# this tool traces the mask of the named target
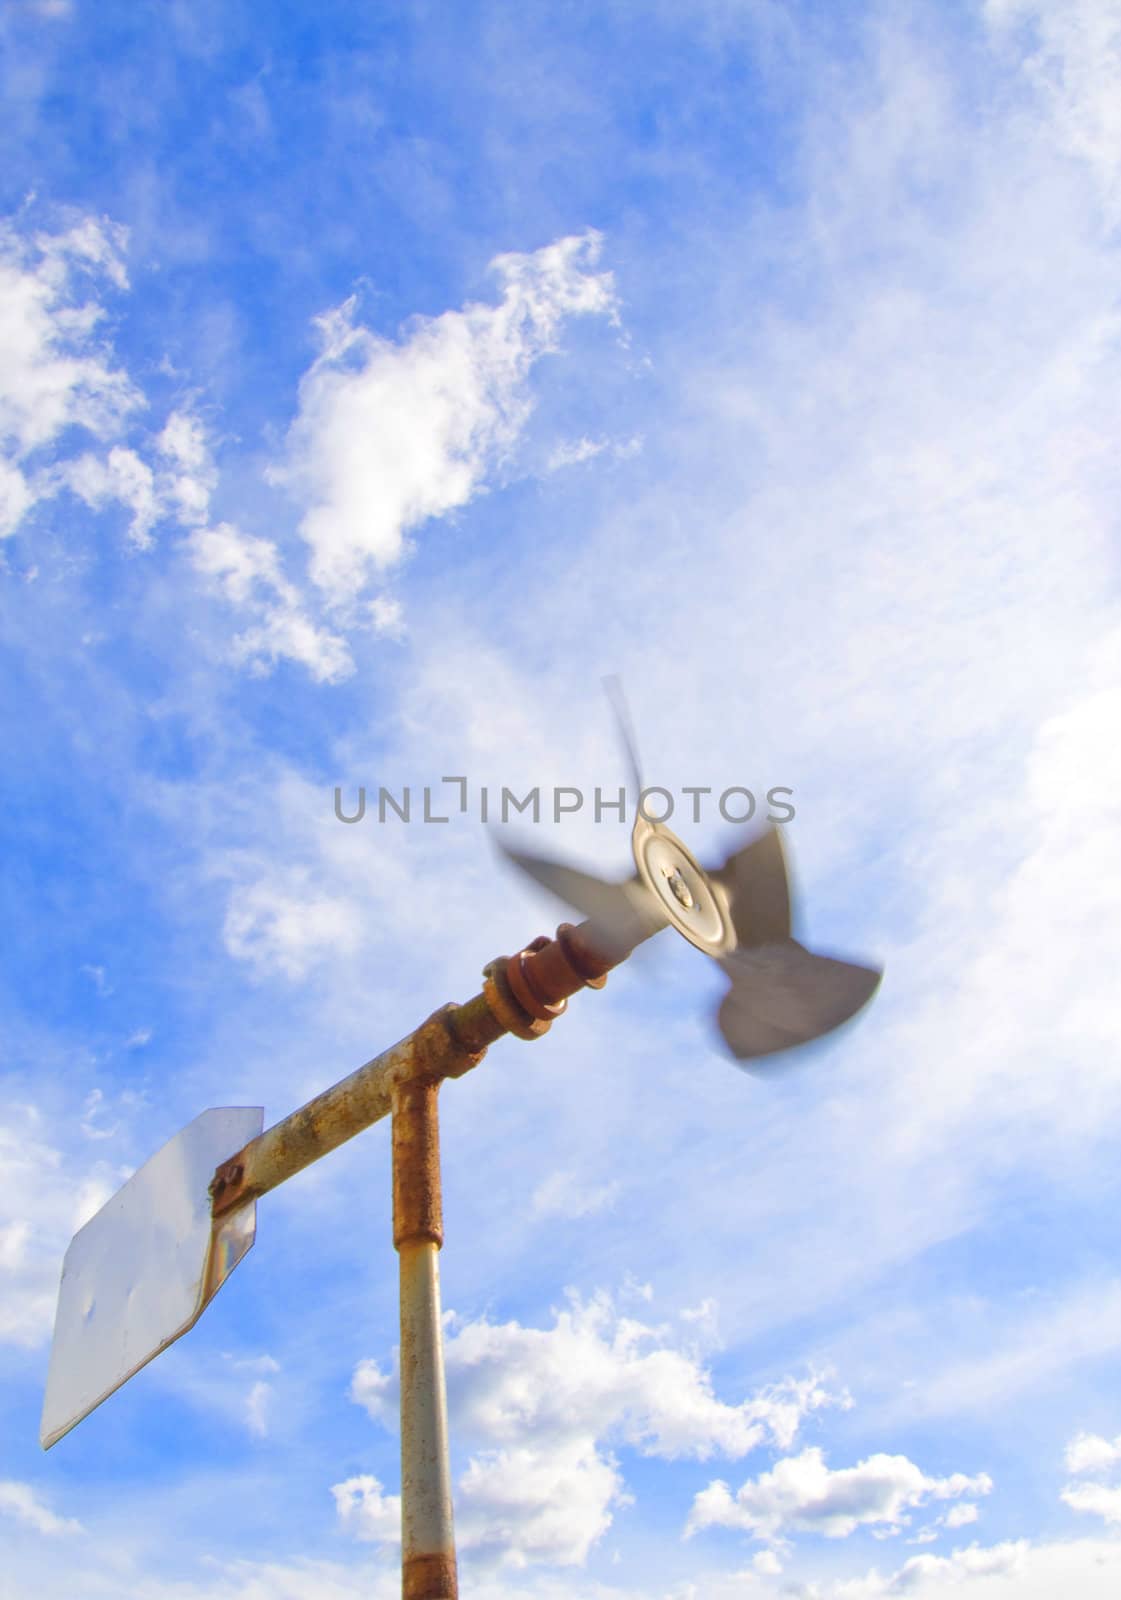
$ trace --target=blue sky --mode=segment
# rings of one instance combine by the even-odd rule
[[[477,985],[481,964],[554,926],[563,909],[498,866],[477,809],[479,788],[617,787],[625,775],[599,679],[622,673],[651,783],[793,789],[789,839],[806,942],[885,965],[871,1010],[782,1077],[747,1077],[717,1049],[718,971],[664,934],[534,1046],[507,1041],[441,1095],[447,1239],[441,1259],[462,1592],[488,1600],[862,1600],[1115,1595],[1121,1563],[1116,987],[1121,626],[1118,507],[1121,23],[1096,0],[822,7],[747,0],[535,6],[10,3],[0,15],[0,565],[5,857],[0,1150],[0,1516],[7,1553],[0,1596],[385,1600],[397,1593],[396,1262],[390,1235],[387,1129],[375,1128],[261,1202],[256,1247],[194,1330],[44,1456],[37,1433],[61,1257],[72,1234],[149,1155],[207,1106],[263,1104],[271,1122]],[[472,803],[446,825],[335,821],[333,790],[434,785],[464,774]],[[607,872],[626,871],[627,829],[580,814],[519,837]],[[744,837],[710,805],[680,831],[710,861]]]

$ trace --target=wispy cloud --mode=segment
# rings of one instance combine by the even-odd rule
[[[48,1536],[71,1534],[82,1531],[82,1525],[77,1519],[61,1517],[52,1511],[34,1488],[28,1484],[12,1480],[2,1480],[0,1484],[0,1512],[12,1517],[41,1533]]]
[[[105,314],[96,299],[82,299],[84,288],[108,281],[116,290],[127,287],[123,258],[126,231],[106,221],[82,218],[60,233],[27,235],[8,222],[0,224],[0,529],[0,536],[12,534],[38,499],[50,493],[51,480],[39,454],[73,427],[99,438],[112,437],[127,416],[143,403],[141,394],[123,370],[113,364],[113,353],[98,331]]]
[[[79,1148],[66,1160],[62,1144],[44,1140],[34,1110],[13,1108],[0,1124],[0,1278],[4,1283],[0,1301],[0,1342],[35,1350],[49,1337],[55,1309],[62,1256],[72,1235],[91,1217],[128,1176],[128,1170],[91,1158]],[[87,1100],[85,1134],[98,1138],[101,1131],[88,1119],[98,1111],[98,1099]]]
[[[348,899],[322,892],[303,873],[290,871],[286,875],[261,877],[237,889],[231,894],[222,934],[230,954],[249,963],[262,977],[276,970],[293,979],[302,978],[314,962],[340,956],[355,948],[361,923],[356,908]]]
[[[1049,115],[1054,134],[1063,149],[1086,162],[1101,187],[1103,200],[1111,223],[1121,222],[1121,19],[1112,5],[1096,0],[1069,0],[1062,6],[1048,5],[1045,0],[984,0],[984,16],[999,38],[1024,37],[1024,71]]]
[[[345,641],[332,631],[316,624],[310,617],[298,588],[284,574],[278,546],[272,541],[243,532],[228,522],[198,529],[190,539],[191,559],[196,570],[214,582],[226,599],[252,617],[251,625],[233,639],[233,658],[257,671],[267,671],[280,659],[294,660],[306,667],[316,682],[334,683],[353,673],[353,660]]]
[[[581,1183],[576,1174],[570,1171],[556,1171],[544,1178],[535,1191],[532,1200],[534,1214],[543,1217],[555,1216],[571,1219],[591,1215],[611,1205],[619,1194],[620,1186],[616,1181],[598,1185]]]
[[[306,506],[299,528],[311,549],[311,578],[338,602],[359,594],[371,570],[384,571],[402,558],[409,533],[420,523],[463,506],[484,487],[486,476],[512,447],[533,406],[527,380],[534,362],[555,349],[561,323],[577,314],[612,315],[615,302],[610,274],[591,271],[600,249],[599,236],[590,233],[560,240],[533,253],[506,253],[491,263],[503,292],[497,305],[476,304],[415,321],[397,344],[356,323],[357,302],[353,297],[318,319],[322,351],[301,382],[299,413],[289,432],[287,454],[272,474]]]

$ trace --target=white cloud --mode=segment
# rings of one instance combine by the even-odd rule
[[[1061,1494],[1062,1501],[1076,1512],[1097,1515],[1110,1524],[1121,1524],[1121,1487],[1110,1487],[1099,1484],[1085,1483],[1066,1487]]]
[[[653,1457],[707,1459],[716,1452],[737,1459],[767,1440],[785,1448],[806,1416],[824,1406],[847,1402],[827,1392],[818,1378],[786,1379],[732,1405],[715,1398],[710,1377],[695,1354],[671,1346],[671,1332],[621,1316],[608,1295],[600,1294],[585,1302],[571,1293],[569,1310],[556,1312],[551,1330],[529,1329],[514,1321],[495,1326],[484,1318],[461,1324],[449,1312],[445,1352],[451,1420],[456,1437],[471,1441],[476,1448],[457,1488],[457,1523],[463,1548],[480,1559],[520,1567],[534,1561],[579,1565],[610,1526],[615,1508],[630,1503],[620,1466],[608,1447],[613,1441]],[[371,1360],[356,1367],[350,1394],[377,1421],[392,1426],[398,1401],[396,1381]]]
[[[103,1091],[95,1086],[86,1096],[80,1126],[82,1133],[88,1138],[97,1140],[114,1137],[118,1131],[120,1125],[115,1123],[107,1128],[97,1126],[97,1119],[105,1113],[105,1099]]]
[[[608,440],[593,440],[583,436],[577,440],[563,442],[552,451],[546,463],[546,470],[550,472],[593,459],[608,448]]]
[[[20,235],[9,222],[0,223],[0,444],[17,462],[57,438],[65,428],[77,425],[99,437],[114,431],[142,399],[124,373],[109,366],[111,356],[92,336],[104,313],[94,302],[78,303],[74,292],[83,266],[125,287],[122,258],[124,231],[89,219],[62,235],[40,235],[32,241]]]
[[[1092,1473],[1108,1469],[1121,1461],[1121,1434],[1110,1441],[1100,1436],[1082,1432],[1069,1442],[1064,1453],[1064,1461],[1067,1471],[1075,1474]]]
[[[192,559],[199,571],[220,580],[225,597],[239,606],[249,602],[257,586],[262,585],[279,593],[283,588],[278,548],[272,542],[242,533],[227,522],[204,529],[191,538]]]
[[[312,548],[312,576],[337,599],[363,586],[368,565],[389,566],[401,552],[407,529],[467,502],[517,435],[532,406],[525,381],[535,360],[554,348],[562,320],[578,313],[612,314],[611,276],[590,271],[599,247],[596,235],[561,240],[530,256],[502,255],[492,264],[505,290],[498,306],[474,305],[414,324],[397,346],[351,324],[352,302],[318,320],[325,348],[300,385],[300,412],[289,434],[290,460],[275,473],[306,503],[302,529]],[[187,545],[193,565],[251,618],[232,643],[234,659],[261,673],[283,658],[301,663],[317,682],[337,682],[355,670],[345,640],[313,619],[298,586],[284,574],[278,544],[208,519],[217,476],[206,428],[190,410],[174,410],[142,450],[124,442],[121,431],[145,398],[94,337],[105,315],[97,303],[77,303],[73,289],[79,273],[93,274],[124,290],[124,230],[85,217],[64,233],[27,238],[0,224],[0,537],[15,531],[38,500],[69,491],[94,511],[118,503],[130,512],[129,537],[137,548],[150,548],[154,526],[169,518],[194,531]],[[404,636],[401,601],[383,593],[346,613],[345,622],[391,639]],[[36,465],[34,455],[75,424],[110,444]]]
[[[133,512],[128,535],[136,546],[145,550],[152,545],[151,529],[159,522],[170,517],[185,527],[203,527],[207,520],[210,497],[218,480],[205,430],[198,418],[187,412],[172,411],[162,431],[149,444],[151,460],[145,460],[133,449],[115,444],[103,458],[88,451],[45,472],[41,481],[44,494],[66,487],[92,509],[98,510],[111,502],[122,504]]]
[[[549,1451],[528,1447],[482,1452],[473,1457],[458,1482],[455,1500],[457,1547],[483,1565],[496,1562],[519,1570],[536,1561],[556,1565],[583,1565],[593,1544],[610,1527],[612,1507],[631,1503],[623,1489],[621,1475],[614,1461],[601,1455],[591,1441],[574,1441]],[[401,1497],[385,1495],[377,1478],[360,1474],[332,1487],[341,1524],[359,1540],[392,1544],[400,1541]]]
[[[995,1589],[982,1581],[988,1579],[1021,1581],[1028,1567],[1031,1548],[1026,1539],[984,1548],[974,1545],[945,1557],[921,1555],[910,1558],[899,1570],[883,1578],[875,1571],[863,1578],[836,1583],[830,1590],[833,1600],[878,1600],[882,1597],[904,1595],[919,1597],[958,1593],[964,1587],[971,1596],[976,1593],[1010,1595],[1014,1592],[1001,1580]],[[1044,1589],[1034,1589],[1042,1597]]]
[[[384,1543],[399,1543],[401,1538],[401,1497],[396,1495],[385,1495],[377,1478],[365,1474],[352,1477],[332,1487],[331,1492],[335,1500],[338,1517],[343,1527],[359,1540]]]
[[[95,1172],[77,1181],[70,1213],[70,1237],[76,1232],[102,1208],[106,1202],[127,1179],[131,1174],[128,1168],[116,1168],[110,1173],[99,1161]]]
[[[14,531],[35,501],[35,494],[20,469],[10,461],[0,459],[0,538],[6,537]]]
[[[87,216],[60,234],[23,235],[10,223],[0,223],[0,538],[15,532],[35,504],[67,490],[95,512],[116,503],[130,511],[129,538],[138,549],[151,548],[153,527],[168,517],[194,531],[188,547],[195,569],[218,582],[228,599],[250,612],[251,624],[233,641],[233,658],[261,672],[282,658],[302,663],[318,682],[335,682],[354,671],[350,654],[342,639],[311,621],[298,588],[284,576],[277,545],[226,525],[206,526],[217,476],[207,432],[201,420],[187,409],[173,410],[142,451],[121,441],[128,420],[148,402],[124,371],[113,366],[110,346],[96,337],[105,313],[95,301],[79,301],[77,290],[82,273],[127,289],[123,260],[126,230]],[[109,444],[103,451],[86,449],[41,463],[38,455],[74,426]],[[375,630],[392,636],[401,632],[399,604],[382,598],[371,603],[370,621]]]
[[[375,632],[391,638],[401,638],[406,630],[403,620],[403,609],[400,601],[386,596],[378,596],[368,603],[367,614]]]
[[[37,500],[55,492],[62,479],[36,463],[37,454],[74,426],[102,440],[118,432],[144,399],[124,372],[113,366],[110,346],[96,337],[105,313],[95,301],[79,299],[83,274],[127,288],[123,262],[125,231],[107,222],[85,217],[63,233],[26,237],[9,222],[0,222],[0,537],[13,533]],[[126,451],[101,464],[105,495],[118,491],[134,509],[134,538],[145,538],[147,513],[143,466]],[[93,466],[75,469],[93,494]]]
[[[0,1513],[13,1517],[45,1535],[69,1534],[82,1531],[82,1525],[75,1519],[62,1518],[50,1510],[31,1486],[14,1480],[1,1480],[0,1485]]]
[[[107,277],[122,292],[130,286],[124,262],[124,254],[128,241],[128,229],[105,218],[77,215],[66,232],[55,234],[40,232],[34,236],[33,247],[42,257],[42,276],[56,290],[63,290],[70,282],[75,264],[82,263]]]
[[[53,1323],[62,1258],[72,1236],[98,1209],[128,1175],[128,1169],[108,1168],[103,1161],[64,1163],[62,1151],[39,1136],[39,1115],[34,1107],[13,1108],[9,1121],[0,1124],[0,1341],[33,1350],[48,1337]]]
[[[287,459],[272,474],[305,504],[300,530],[311,548],[310,576],[336,600],[351,598],[364,586],[370,567],[383,571],[402,557],[408,532],[427,519],[463,506],[482,488],[487,474],[512,446],[533,407],[525,382],[535,361],[555,349],[561,322],[576,314],[612,315],[614,304],[611,274],[590,271],[600,250],[597,234],[562,239],[531,254],[502,254],[491,263],[503,289],[498,305],[471,304],[436,317],[416,319],[396,344],[355,323],[355,299],[316,319],[323,350],[300,383],[300,411],[289,432]]]
[[[979,1508],[975,1503],[965,1502],[953,1506],[943,1515],[924,1525],[906,1542],[911,1545],[932,1543],[939,1538],[943,1530],[952,1530],[974,1524],[979,1520]],[[893,1536],[899,1530],[893,1526],[885,1530],[873,1530],[873,1537],[882,1538]]]
[[[613,1457],[599,1450],[591,1438],[569,1440],[544,1449],[536,1444],[475,1454],[459,1480],[457,1492],[457,1524],[461,1545],[482,1561],[493,1558],[516,1569],[536,1562],[569,1566],[584,1564],[593,1545],[612,1524],[614,1508],[633,1503],[623,1488],[622,1475]]]
[[[278,604],[266,599],[260,608],[260,620],[236,637],[233,647],[234,660],[249,664],[253,671],[261,674],[279,660],[291,660],[306,667],[314,680],[320,683],[338,682],[352,674],[353,663],[349,648],[339,636],[317,625],[307,616],[295,594],[285,584]]]
[[[89,507],[99,509],[111,501],[123,504],[133,512],[128,535],[138,548],[148,548],[152,543],[150,530],[161,514],[152,468],[132,450],[119,445],[112,447],[104,459],[88,452],[59,467],[55,474],[56,481],[63,483]]]
[[[1081,1600],[1113,1600],[1121,1580],[1121,1541],[1084,1539],[1035,1544],[1027,1539],[1017,1539],[986,1548],[973,1544],[946,1557],[922,1555],[910,1559],[896,1571],[883,1576],[875,1570],[860,1578],[835,1582],[824,1588],[805,1592],[834,1600],[882,1600],[886,1597],[907,1596],[909,1600],[954,1600],[963,1594],[970,1600],[1053,1600],[1056,1595],[1073,1594]]]
[[[279,972],[294,980],[302,979],[315,963],[354,949],[362,927],[356,908],[347,900],[320,892],[308,884],[306,875],[294,870],[285,874],[262,875],[256,881],[235,888],[231,893],[223,927],[223,939],[230,954],[249,963],[261,977]]]
[[[224,1353],[224,1358],[229,1360],[234,1370],[274,1374],[280,1371],[280,1365],[275,1358],[267,1354],[254,1357],[236,1357],[229,1353]]]
[[[0,1270],[15,1271],[23,1265],[26,1258],[27,1243],[30,1236],[30,1224],[24,1219],[17,1219],[0,1226]]]
[[[524,1327],[514,1321],[497,1325],[482,1319],[455,1328],[448,1342],[446,1361],[460,1425],[493,1441],[520,1441],[530,1432],[535,1440],[614,1436],[649,1456],[706,1460],[716,1453],[736,1460],[766,1441],[787,1447],[805,1416],[825,1406],[846,1402],[828,1392],[816,1376],[774,1384],[735,1404],[717,1399],[708,1372],[695,1357],[671,1346],[671,1332],[618,1314],[610,1297],[602,1292],[585,1301],[570,1292],[570,1309],[555,1312],[555,1326],[547,1331]]]
[[[594,440],[582,435],[579,439],[563,441],[550,452],[545,465],[545,472],[552,472],[593,459],[606,452],[616,459],[625,460],[639,453],[643,446],[643,439],[639,434],[625,440],[613,441],[605,438]]]
[[[266,1440],[279,1428],[288,1433],[293,1423],[293,1406],[277,1407],[278,1385],[270,1380],[281,1370],[280,1364],[272,1355],[236,1356],[225,1350],[217,1360],[213,1350],[200,1349],[188,1339],[176,1346],[174,1356],[155,1360],[146,1379],[158,1405],[162,1396],[173,1396],[176,1404],[202,1416],[217,1420],[232,1438],[244,1432],[253,1440]],[[298,1410],[298,1395],[290,1387],[286,1394]]]
[[[269,1426],[269,1414],[273,1393],[273,1386],[264,1380],[258,1380],[253,1383],[246,1400],[246,1423],[250,1433],[257,1437],[263,1438],[267,1435]]]
[[[706,1297],[698,1306],[691,1308],[683,1308],[679,1314],[682,1321],[688,1325],[699,1348],[720,1349],[723,1344],[719,1328],[719,1305],[714,1297]],[[841,1398],[840,1403],[847,1406],[850,1402],[846,1396]]]
[[[829,1538],[844,1538],[863,1525],[896,1528],[908,1525],[910,1511],[928,1501],[989,1492],[992,1482],[984,1473],[971,1478],[961,1473],[940,1479],[927,1476],[905,1456],[877,1454],[851,1468],[829,1470],[820,1447],[809,1447],[795,1457],[782,1458],[770,1471],[744,1483],[734,1497],[725,1483],[717,1479],[697,1495],[687,1523],[687,1535],[711,1526],[734,1527],[771,1541],[793,1531],[819,1532]]]
[[[388,1427],[394,1426],[398,1414],[399,1394],[397,1383],[392,1373],[384,1374],[374,1358],[367,1358],[357,1363],[348,1393],[351,1400],[365,1409],[370,1417]]]
[[[162,495],[165,502],[173,506],[178,520],[185,525],[194,526],[206,524],[210,500],[217,478],[205,429],[200,420],[189,412],[176,411],[171,413],[156,441],[157,450],[166,463],[161,482]]]
[[[185,412],[173,412],[154,441],[150,460],[121,441],[126,425],[148,402],[124,370],[114,366],[110,342],[97,338],[106,313],[96,300],[80,300],[82,278],[123,291],[129,287],[123,260],[127,231],[103,219],[84,217],[59,234],[20,232],[12,222],[0,223],[0,537],[14,532],[34,504],[67,489],[95,511],[115,502],[130,510],[129,538],[139,548],[150,547],[153,525],[168,515],[189,526],[204,522],[215,475],[201,423]],[[40,454],[74,426],[110,445],[103,454],[88,448],[42,463]]]
[[[226,522],[197,530],[188,541],[192,561],[197,570],[213,580],[232,604],[248,611],[255,620],[233,643],[234,658],[263,671],[280,659],[290,659],[305,665],[317,682],[334,682],[351,675],[354,663],[342,638],[314,624],[307,615],[298,589],[283,576],[279,549],[274,542],[244,533]]]

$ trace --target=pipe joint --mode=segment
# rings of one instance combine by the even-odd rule
[[[442,1205],[440,1173],[437,1100],[439,1083],[435,1078],[410,1078],[393,1087],[392,1129],[393,1237],[397,1250],[407,1243],[428,1241],[440,1248],[443,1242]]]

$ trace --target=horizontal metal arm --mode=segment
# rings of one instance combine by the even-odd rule
[[[221,1217],[267,1192],[391,1112],[395,1087],[409,1080],[459,1077],[479,1063],[489,1045],[508,1032],[527,1039],[539,1037],[565,1008],[567,998],[584,986],[601,987],[607,973],[631,952],[600,948],[590,924],[561,925],[555,939],[538,939],[515,956],[488,964],[483,991],[463,1005],[445,1005],[412,1033],[262,1133],[217,1168],[210,1186],[213,1217]]]

